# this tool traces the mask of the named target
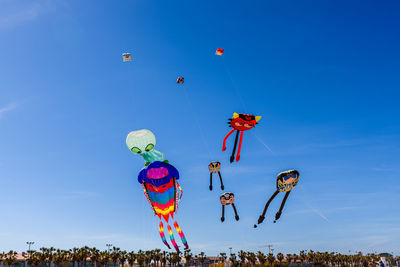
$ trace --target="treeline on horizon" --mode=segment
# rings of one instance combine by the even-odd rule
[[[157,249],[145,251],[139,249],[137,252],[121,250],[120,248],[114,247],[112,249],[101,251],[96,248],[92,248],[85,246],[85,247],[69,249],[69,250],[56,249],[52,247],[48,248],[40,248],[40,251],[30,250],[21,253],[26,267],[52,266],[61,267],[73,263],[73,266],[82,267],[96,266],[103,267],[107,267],[111,265],[114,267],[127,264],[131,267],[134,265],[160,267],[172,266],[176,267],[183,266],[201,265],[214,263],[222,263],[229,260],[233,267],[276,266],[274,267],[294,265],[325,266],[369,266],[377,264],[382,256],[386,256],[386,261],[393,265],[400,263],[400,257],[385,253],[384,255],[371,253],[364,255],[360,252],[353,254],[342,254],[335,252],[315,252],[312,250],[307,251],[303,250],[296,254],[288,254],[278,253],[275,255],[271,253],[265,254],[259,250],[257,253],[240,250],[237,254],[231,253],[228,258],[227,253],[222,253],[210,260],[203,251],[195,256],[190,249],[186,249],[182,252],[168,252]],[[0,263],[6,266],[20,266],[21,259],[17,259],[18,252],[12,251],[0,253]],[[185,264],[181,264],[182,258],[185,258]]]

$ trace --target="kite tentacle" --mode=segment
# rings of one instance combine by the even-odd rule
[[[290,191],[286,192],[286,193],[281,204],[279,211],[276,213],[274,223],[280,218],[283,208],[288,197],[291,191]]]
[[[174,226],[179,235],[181,239],[183,244],[184,244],[185,248],[189,248],[187,241],[183,232],[180,228],[176,220],[174,223]]]
[[[239,217],[235,206],[233,202],[232,205],[232,206],[234,210],[235,216],[235,218],[238,222],[239,218]]]
[[[169,224],[167,226],[171,242],[175,248],[178,253],[179,251],[179,249],[177,244],[174,238],[174,236],[171,228]]]
[[[163,243],[170,249],[170,247],[165,237],[163,225],[162,221],[160,221],[159,228],[159,233]]]
[[[276,190],[274,193],[267,202],[262,213],[259,218],[257,224],[261,224],[264,220],[265,219],[265,215],[269,206],[271,202],[276,196],[279,192],[279,190]],[[256,226],[258,225],[254,225],[254,228],[258,227]]]
[[[224,185],[222,179],[222,177],[220,171],[218,171],[218,173],[221,185],[221,190],[224,190]]]
[[[212,178],[213,174],[214,173],[210,172],[210,183],[209,188],[211,192],[213,187],[212,184]]]
[[[223,142],[223,146],[222,151],[225,151],[226,149],[226,143],[227,139],[235,130],[236,129],[232,129],[224,138]]]
[[[232,154],[230,158],[230,162],[231,164],[234,160],[234,156],[235,154],[238,141],[239,133],[240,132],[238,129],[236,135],[233,149]]]
[[[239,142],[238,151],[236,157],[236,158],[237,163],[240,159],[241,148],[242,146],[243,136],[244,132],[242,131],[240,131],[240,138]]]

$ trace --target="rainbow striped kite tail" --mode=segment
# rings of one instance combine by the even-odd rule
[[[164,233],[164,229],[162,221],[160,221],[159,228],[159,233],[162,240],[165,245],[170,249],[170,247],[165,237]]]
[[[174,226],[179,235],[181,239],[183,244],[184,244],[185,248],[188,249],[189,247],[187,241],[183,232],[179,226],[176,220],[174,223]]]
[[[178,253],[179,251],[179,249],[177,244],[174,238],[174,236],[171,228],[170,225],[167,225],[170,238],[171,242],[175,248]]]

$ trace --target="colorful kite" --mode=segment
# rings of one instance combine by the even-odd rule
[[[225,192],[227,193],[224,193],[220,196],[220,200],[222,205],[222,215],[221,220],[223,223],[225,219],[224,215],[225,211],[225,206],[232,205],[232,206],[234,210],[235,215],[235,219],[238,221],[239,220],[239,216],[238,216],[236,208],[233,202],[234,202],[234,195],[233,193]]]
[[[234,113],[232,118],[230,118],[228,124],[233,128],[225,137],[223,141],[223,146],[222,151],[226,151],[226,141],[229,136],[235,131],[237,131],[234,145],[231,157],[230,156],[230,160],[231,164],[234,161],[235,157],[235,153],[238,141],[239,135],[240,132],[240,138],[238,150],[236,157],[236,159],[237,163],[240,159],[240,155],[243,137],[243,131],[245,131],[254,128],[257,123],[261,118],[261,116],[257,116],[246,114],[242,114]]]
[[[279,211],[276,213],[274,223],[280,218],[283,208],[288,197],[291,191],[297,184],[299,180],[299,172],[296,170],[291,170],[283,172],[282,172],[278,174],[276,184],[277,189],[267,202],[265,206],[262,214],[259,218],[258,220],[258,224],[262,223],[264,221],[267,210],[269,205],[279,192],[286,192],[286,193],[281,204]],[[254,228],[258,227],[255,223]]]
[[[123,62],[132,61],[132,58],[130,53],[124,53],[122,54],[123,60]]]
[[[213,173],[218,173],[221,185],[221,190],[224,190],[224,187],[222,179],[220,172],[221,168],[221,163],[217,161],[213,161],[207,166],[209,167],[210,175],[210,184],[209,188],[211,192],[213,188],[212,183],[212,179]]]
[[[178,77],[177,79],[177,83],[182,84],[184,83],[184,78],[182,77]]]
[[[220,48],[217,48],[216,53],[216,55],[222,56],[224,52],[224,49]]]
[[[176,213],[178,208],[178,203],[182,197],[183,192],[177,180],[179,179],[179,173],[176,168],[166,162],[154,161],[148,165],[148,166],[141,170],[138,176],[138,181],[142,186],[147,199],[155,214],[160,218],[159,231],[160,236],[164,244],[169,248],[170,247],[165,237],[162,219],[166,220],[170,240],[178,253],[179,249],[174,237],[171,226],[168,224],[170,218],[173,219],[174,213]],[[188,248],[188,244],[184,235],[176,220],[173,225],[178,233],[185,247]],[[178,188],[180,192],[179,196]]]
[[[154,134],[150,130],[144,129],[143,130],[131,131],[128,135],[126,139],[126,143],[129,149],[135,154],[139,154],[146,161],[145,166],[146,166],[155,161],[164,161],[164,154],[154,149],[156,143],[156,139]]]

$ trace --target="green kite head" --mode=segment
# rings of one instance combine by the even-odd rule
[[[141,154],[149,152],[153,150],[155,146],[156,142],[156,140],[155,136],[150,130],[144,129],[143,130],[139,130],[130,132],[127,137],[126,140],[127,147],[134,153],[137,154]]]

